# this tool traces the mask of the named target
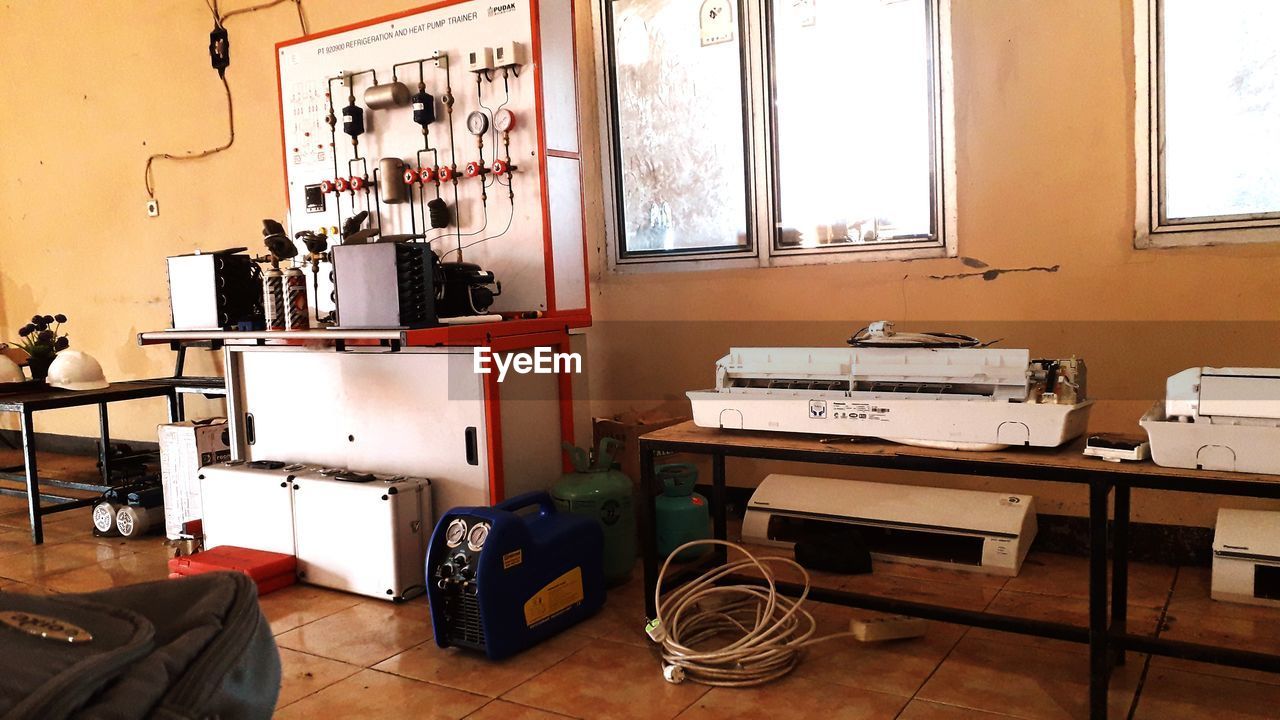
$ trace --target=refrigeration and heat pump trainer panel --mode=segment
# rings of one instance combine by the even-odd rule
[[[443,263],[462,259],[494,272],[504,288],[493,307],[493,312],[585,312],[587,297],[573,28],[572,0],[447,0],[429,7],[279,44],[277,48],[282,125],[291,232],[325,230],[335,243],[344,225],[364,212],[363,229],[377,228],[382,238],[428,241]],[[324,306],[330,291],[322,279],[317,306]]]

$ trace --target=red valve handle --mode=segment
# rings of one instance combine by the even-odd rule
[[[350,185],[349,181],[345,178],[338,177],[334,182],[334,186],[337,192],[344,192],[350,189]]]
[[[438,168],[438,177],[441,182],[450,182],[455,178],[456,172],[451,166],[442,166]]]
[[[492,168],[492,172],[497,175],[503,175],[509,173],[511,170],[511,166],[504,160],[498,159],[493,162]]]
[[[421,181],[424,185],[431,182],[437,182],[438,178],[438,173],[436,168],[432,167],[426,167],[421,169],[420,174]]]
[[[484,167],[478,162],[473,161],[468,163],[465,169],[465,173],[468,178],[474,178],[482,175],[485,171]]]
[[[328,180],[323,180],[320,184],[320,189],[323,194],[327,194],[332,193],[335,189],[335,185],[332,181]]]
[[[411,168],[404,170],[403,178],[404,182],[409,185],[417,184],[420,180],[420,176],[419,172]]]
[[[353,191],[357,191],[363,189],[366,183],[365,178],[357,176],[350,177],[350,186]]]

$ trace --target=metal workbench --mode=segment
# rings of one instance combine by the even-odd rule
[[[655,616],[654,592],[661,563],[656,546],[653,498],[662,491],[654,476],[655,457],[660,453],[680,452],[711,456],[712,468],[710,504],[715,538],[726,539],[725,462],[727,457],[958,474],[1076,484],[1087,488],[1089,496],[1089,621],[1086,627],[816,587],[808,595],[817,601],[1086,644],[1090,645],[1090,718],[1101,720],[1107,718],[1107,695],[1113,667],[1123,663],[1126,650],[1280,673],[1280,656],[1137,635],[1127,630],[1128,546],[1131,489],[1135,488],[1280,499],[1280,476],[1164,468],[1150,462],[1113,464],[1082,456],[1083,441],[1052,449],[1013,449],[989,453],[972,453],[918,448],[878,441],[823,443],[818,437],[769,433],[706,429],[687,421],[642,436],[639,443],[643,497],[638,513],[648,616]],[[707,569],[706,564],[685,570],[665,582],[670,588]],[[778,583],[779,591],[796,597],[804,588],[792,583]],[[1112,545],[1110,607],[1108,611],[1108,541]],[[709,562],[723,564],[727,551],[719,546]],[[1108,500],[1114,493],[1114,522],[1108,524]],[[762,582],[753,578],[729,577],[724,582]]]
[[[165,383],[140,381],[112,383],[103,389],[75,391],[50,388],[0,395],[0,412],[10,412],[19,414],[24,465],[25,490],[0,487],[0,494],[27,495],[32,539],[35,544],[43,543],[43,516],[86,506],[95,502],[98,498],[74,498],[41,491],[41,485],[60,488],[101,492],[109,486],[111,461],[108,404],[117,402],[159,397],[168,399],[170,421],[176,417],[177,397],[173,386]],[[34,414],[41,411],[90,406],[98,406],[100,439],[99,458],[103,480],[101,485],[39,478],[34,431]],[[50,504],[46,506],[41,500],[48,500]]]

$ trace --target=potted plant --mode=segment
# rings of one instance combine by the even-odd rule
[[[55,315],[34,315],[30,322],[18,330],[20,339],[13,343],[27,354],[27,363],[33,381],[44,382],[47,376],[48,370],[58,352],[69,348],[69,340],[66,334],[61,332],[61,325],[67,322],[67,317],[62,314]]]

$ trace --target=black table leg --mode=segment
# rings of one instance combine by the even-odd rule
[[[180,422],[185,419],[185,412],[183,396],[175,387],[168,396],[168,415],[170,423]]]
[[[110,434],[107,403],[99,403],[100,447],[99,457],[102,476],[104,485],[111,485],[110,464]]]
[[[713,525],[713,537],[720,540],[727,540],[726,491],[726,474],[725,469],[726,459],[723,454],[716,454],[711,456],[712,462],[712,496],[710,501]],[[719,564],[727,563],[728,548],[722,545],[716,545],[715,551]]]
[[[33,543],[38,545],[43,543],[43,533],[40,491],[38,481],[38,470],[34,437],[33,418],[29,412],[23,411],[21,415],[21,431],[29,509],[29,517]]]
[[[656,615],[655,591],[658,583],[659,565],[655,520],[656,510],[655,506],[654,449],[642,439],[639,446],[640,455],[639,504],[637,511],[637,521],[643,568],[646,617],[653,619]]]
[[[1130,487],[1123,484],[1117,484],[1115,488],[1114,511],[1114,524],[1112,532],[1112,548],[1111,633],[1112,637],[1124,635],[1127,631],[1128,561],[1128,536],[1130,512]],[[1121,646],[1113,651],[1114,665],[1119,666],[1125,664],[1125,651]]]
[[[1107,719],[1110,672],[1110,661],[1107,622],[1107,546],[1108,495],[1110,488],[1105,480],[1096,478],[1090,481],[1089,523],[1090,529],[1089,608],[1090,677],[1089,688],[1091,720],[1103,720]]]

